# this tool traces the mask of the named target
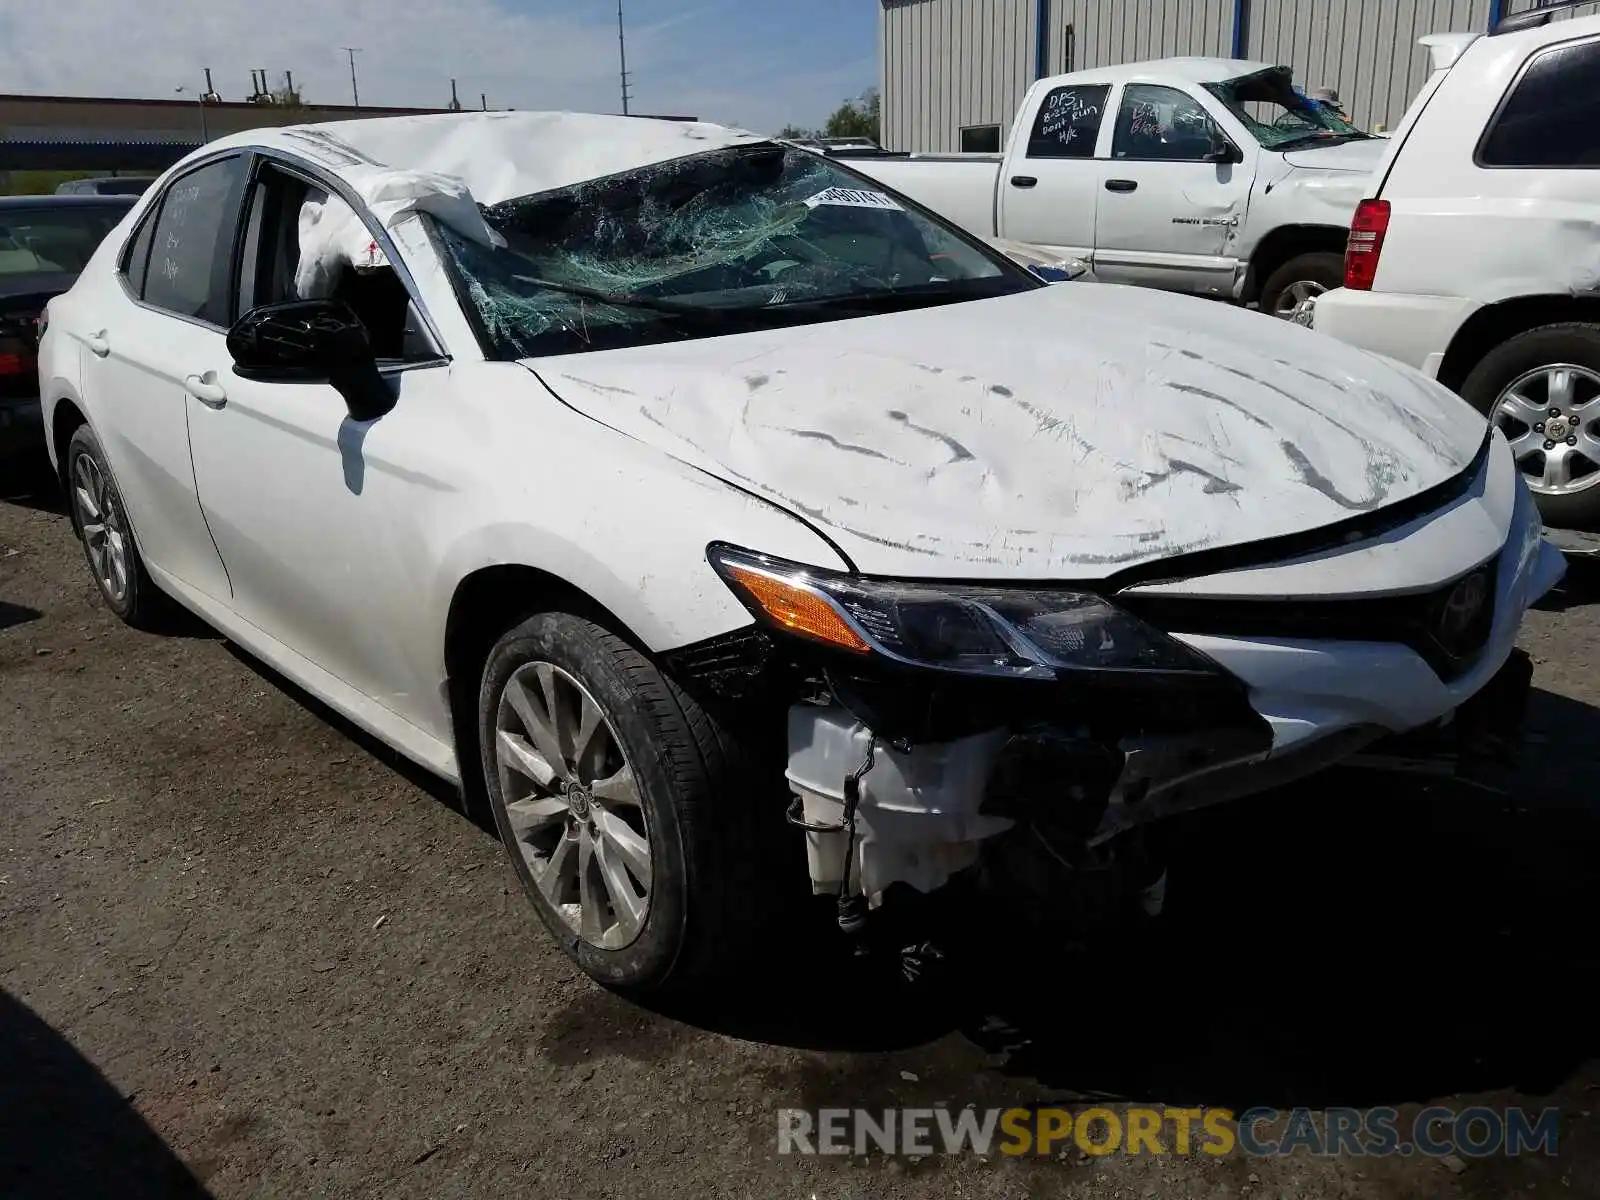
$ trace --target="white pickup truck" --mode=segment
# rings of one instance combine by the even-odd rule
[[[1341,283],[1349,222],[1388,143],[1306,99],[1293,86],[1291,69],[1259,61],[1175,57],[1040,79],[1025,95],[1003,154],[926,155],[840,150],[831,155],[981,236],[1035,245],[1055,256],[1084,260],[1098,279],[1227,298],[1305,322],[1310,298]]]

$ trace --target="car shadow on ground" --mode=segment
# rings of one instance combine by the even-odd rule
[[[988,1050],[1007,1053],[1005,1072],[1082,1094],[1228,1105],[1373,1105],[1508,1088],[1539,1095],[1553,1090],[1600,1052],[1600,1034],[1579,998],[1600,984],[1600,947],[1591,934],[1600,905],[1594,865],[1600,845],[1595,807],[1397,776],[1347,770],[1305,786],[1244,802],[1190,823],[1171,874],[1168,913],[1144,938],[1075,959],[995,964],[968,1006],[970,1035]],[[999,1024],[990,1036],[971,1023],[974,1017]],[[1600,735],[1600,723],[1589,710],[1589,737]]]
[[[17,999],[0,990],[0,1182],[0,1195],[38,1200],[74,1200],[94,1196],[116,1196],[120,1200],[204,1200],[210,1193],[113,1085],[58,1032]]]
[[[47,465],[41,468],[25,467],[19,468],[14,465],[0,464],[0,501],[19,507],[62,516],[68,515],[66,499],[58,483],[50,473]]]

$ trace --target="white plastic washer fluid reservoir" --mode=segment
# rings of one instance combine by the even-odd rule
[[[875,747],[872,769],[861,779],[851,889],[872,896],[900,880],[927,892],[940,885],[954,872],[976,860],[977,841],[1011,827],[1011,821],[979,814],[987,778],[1009,732],[999,729],[950,742],[921,744],[902,754],[880,740]],[[839,826],[844,816],[844,781],[862,767],[873,734],[841,706],[795,705],[788,712],[789,758],[786,776],[809,825]],[[807,852],[815,892],[835,893],[845,875],[849,833],[807,830]]]

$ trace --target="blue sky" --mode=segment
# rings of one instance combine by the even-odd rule
[[[487,92],[491,106],[618,111],[616,0],[173,0],[0,0],[0,91],[161,97],[200,83],[208,65],[225,99],[243,99],[253,67],[266,67],[276,84],[288,68],[309,101],[348,102],[351,94],[343,45],[360,47],[356,65],[364,104],[443,105],[455,76],[464,104]],[[815,126],[840,102],[877,83],[877,0],[624,0],[635,111],[692,115],[772,133],[787,122]]]

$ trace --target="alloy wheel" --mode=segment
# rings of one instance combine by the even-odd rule
[[[1289,285],[1276,298],[1273,311],[1275,316],[1302,325],[1309,325],[1316,298],[1329,290],[1323,285],[1313,280],[1299,280]]]
[[[1577,365],[1561,363],[1536,367],[1513,380],[1500,394],[1493,411],[1495,423],[1506,436],[1518,466],[1532,491],[1539,494],[1558,495],[1575,493],[1600,483],[1600,373]]]
[[[104,473],[90,454],[78,454],[72,468],[73,500],[84,542],[96,581],[113,604],[122,604],[128,595],[130,575],[127,524],[115,491],[110,487]]]
[[[496,709],[495,759],[508,830],[540,894],[573,931],[589,944],[608,951],[624,948],[637,938],[648,916],[652,875],[650,833],[636,777],[612,725],[587,689],[572,674],[549,662],[531,662],[519,667],[506,683]]]

